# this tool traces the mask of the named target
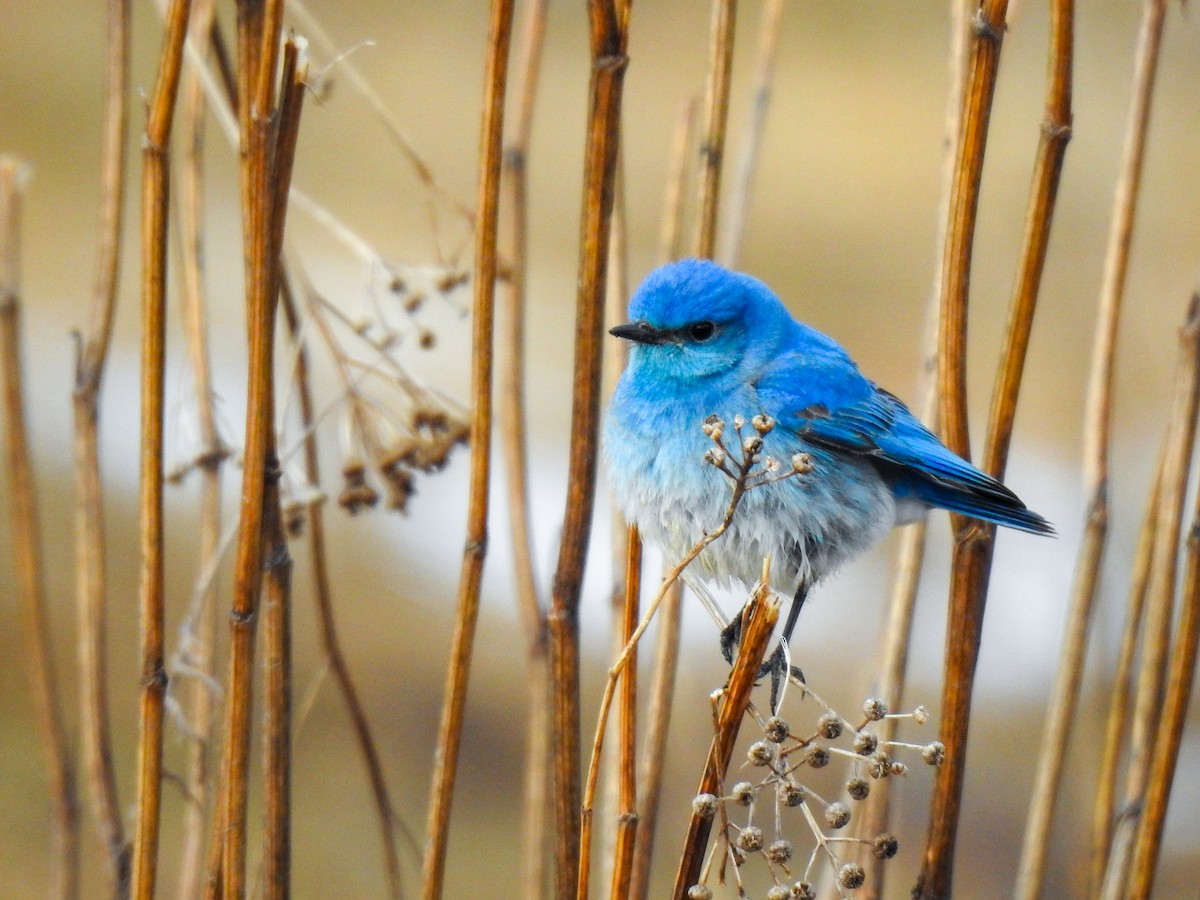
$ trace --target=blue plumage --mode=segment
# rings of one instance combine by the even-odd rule
[[[630,360],[614,395],[605,428],[605,455],[613,490],[628,519],[671,557],[678,558],[720,521],[730,496],[727,478],[702,460],[711,443],[702,432],[703,419],[715,413],[728,422],[765,412],[778,423],[764,439],[764,453],[786,462],[798,451],[810,454],[812,472],[749,491],[728,533],[703,552],[692,568],[715,581],[753,583],[768,552],[779,588],[789,583],[798,594],[885,534],[892,526],[915,520],[935,506],[1031,533],[1053,534],[1050,523],[1029,509],[1007,488],[950,451],[895,397],[864,377],[839,343],[796,320],[763,282],[705,261],[685,260],[652,271],[630,303],[630,323],[612,331],[632,342]]]

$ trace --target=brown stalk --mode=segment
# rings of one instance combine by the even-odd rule
[[[636,651],[631,655],[622,685],[619,714],[618,759],[618,813],[616,839],[614,848],[610,896],[616,900],[628,897],[636,838],[639,829],[636,752],[637,708],[637,662]],[[639,602],[641,583],[642,545],[635,526],[629,526],[626,544],[627,554],[622,626],[619,632],[623,641],[629,642],[639,621]],[[586,895],[587,880],[581,875],[581,887]]]
[[[887,625],[884,632],[882,656],[874,692],[885,699],[890,709],[899,709],[903,699],[912,626],[926,544],[927,522],[923,520],[902,531],[897,550]],[[957,143],[961,120],[971,0],[950,0],[950,18],[949,89],[947,93],[945,139],[942,169],[942,190],[939,205],[939,253],[945,253],[945,235],[949,225],[949,210],[954,181]],[[937,430],[938,398],[936,388],[938,368],[938,330],[942,261],[940,257],[935,269],[937,282],[929,298],[921,362],[918,415],[929,428]],[[881,779],[872,790],[858,819],[858,835],[869,839],[888,830],[892,779]],[[864,900],[878,900],[885,886],[886,868],[882,861],[864,847],[858,858],[865,871]],[[897,720],[885,719],[878,723],[880,741],[894,740]]]
[[[163,521],[163,431],[165,359],[167,224],[169,204],[169,141],[178,89],[191,0],[174,0],[168,13],[164,43],[143,143],[142,241],[143,335],[142,364],[140,491],[141,619],[141,684],[136,821],[133,854],[132,895],[139,900],[150,900],[155,894],[161,801],[164,701],[168,678],[164,667],[165,615]]]
[[[105,120],[102,153],[100,224],[90,326],[78,353],[72,401],[75,487],[76,601],[78,611],[81,736],[84,771],[106,857],[110,894],[123,897],[128,891],[130,849],[126,841],[113,764],[107,688],[107,615],[104,516],[99,457],[99,399],[116,306],[124,196],[129,84],[129,0],[111,0],[107,5]]]
[[[969,458],[966,401],[966,323],[969,274],[985,145],[1008,0],[984,0],[975,18],[957,154],[956,169],[943,262],[942,309],[939,333],[939,387],[942,427],[948,446],[964,458]],[[914,897],[937,898],[950,896],[953,870],[953,853],[964,781],[971,694],[980,641],[992,542],[987,537],[993,530],[959,516],[952,516],[955,544],[952,563],[941,734],[948,751],[931,802],[930,827],[921,875],[913,892]]]
[[[266,684],[265,763],[264,896],[270,900],[286,900],[290,895],[291,847],[290,823],[291,803],[292,666],[291,661],[291,562],[280,507],[276,437],[272,428],[265,465],[270,473],[265,499],[262,568],[265,573],[267,597],[265,627]],[[272,311],[269,334],[273,334],[275,313],[281,282],[281,256],[288,198],[308,71],[304,45],[290,38],[285,42],[279,103],[269,127],[273,133],[266,139],[270,170],[261,189],[264,202],[270,201],[265,277]],[[269,103],[273,84],[263,89]],[[268,401],[274,421],[274,397]]]
[[[203,121],[206,107],[202,86],[194,70],[185,81],[183,89],[182,127],[185,135],[182,171],[178,196],[182,290],[181,302],[187,350],[194,373],[201,448],[195,462],[201,477],[197,566],[200,573],[208,572],[217,562],[221,525],[221,466],[228,454],[217,429],[207,328],[207,298],[204,284]],[[210,787],[210,756],[215,699],[211,683],[215,675],[216,579],[208,579],[195,598],[193,624],[185,660],[194,677],[189,692],[189,729],[193,739],[188,748],[186,792],[194,801],[185,805],[178,897],[191,898],[197,895],[203,875],[206,808]],[[212,25],[212,0],[200,0],[194,7],[190,29],[193,41],[207,34]]]
[[[512,535],[517,604],[527,642],[529,716],[524,770],[521,896],[536,900],[544,897],[549,873],[547,846],[550,744],[549,669],[547,622],[535,579],[528,488],[529,463],[524,378],[528,216],[527,187],[528,150],[544,39],[547,0],[530,0],[526,4],[514,82],[519,90],[511,137],[504,150],[501,177],[502,205],[509,215],[504,254],[509,261],[509,276],[498,295],[501,303],[498,406],[500,442],[505,463],[509,528]]]
[[[396,848],[396,816],[387,785],[382,763],[372,735],[365,709],[352,678],[337,632],[325,537],[323,499],[318,495],[308,504],[306,523],[318,625],[322,651],[348,711],[352,728],[366,768],[379,821],[390,895],[395,900],[402,895],[399,860]],[[309,361],[307,348],[302,344],[297,347],[294,377],[297,392],[303,443],[305,477],[309,485],[320,484],[320,471]],[[286,274],[282,284],[282,305],[290,335],[295,342],[300,336],[300,319]]]
[[[1200,642],[1200,493],[1186,540],[1186,566],[1181,602],[1182,606],[1173,655],[1170,661],[1165,700],[1158,719],[1139,825],[1135,839],[1130,877],[1126,895],[1134,900],[1141,900],[1151,895],[1168,804],[1190,701]],[[1189,324],[1195,332],[1200,293],[1193,296]]]
[[[727,214],[722,232],[721,247],[718,257],[724,265],[733,267],[737,264],[744,235],[754,178],[760,154],[761,143],[772,94],[779,36],[785,0],[767,0],[762,10],[755,79],[752,91],[752,105],[744,131],[738,164],[734,177],[734,186],[727,203]]]
[[[1125,738],[1127,734],[1133,684],[1133,671],[1149,588],[1156,537],[1157,513],[1160,501],[1164,453],[1160,452],[1140,531],[1133,563],[1125,624],[1123,628],[1117,660],[1112,677],[1113,687],[1105,730],[1105,740],[1093,804],[1091,860],[1089,870],[1089,896],[1098,896],[1107,867],[1115,818],[1117,780]]]
[[[477,225],[475,245],[472,363],[471,469],[467,535],[460,577],[456,619],[431,786],[424,861],[422,896],[428,900],[442,897],[453,788],[456,776],[486,547],[492,418],[492,385],[495,282],[497,270],[497,235],[504,107],[514,0],[494,0],[491,9],[482,116]]]
[[[1107,898],[1128,897],[1134,839],[1138,832],[1157,745],[1170,646],[1173,608],[1177,579],[1178,554],[1186,491],[1196,433],[1196,416],[1200,403],[1200,294],[1191,299],[1185,323],[1180,332],[1180,357],[1176,373],[1175,392],[1163,458],[1151,569],[1132,728],[1131,757],[1128,765],[1122,812],[1113,830],[1102,895]]]
[[[1113,206],[1100,293],[1098,318],[1086,410],[1084,463],[1084,476],[1089,502],[1088,524],[1080,554],[1080,564],[1091,580],[1097,580],[1108,526],[1108,487],[1114,369],[1114,351],[1125,288],[1135,214],[1140,187],[1146,139],[1165,11],[1163,0],[1145,0],[1134,69],[1133,90]],[[1098,892],[1111,845],[1111,798],[1114,785],[1120,734],[1111,730],[1114,726],[1123,729],[1124,713],[1110,718],[1105,754],[1105,771],[1100,780],[1096,806],[1091,887]],[[1137,628],[1136,621],[1128,622],[1126,634]],[[1132,600],[1140,604],[1135,590]],[[1125,689],[1119,680],[1118,693]],[[1132,645],[1128,649],[1132,666]]]
[[[249,347],[244,462],[234,574],[234,595],[230,618],[230,654],[227,692],[222,792],[219,801],[221,832],[214,838],[221,843],[221,888],[226,900],[237,900],[245,895],[249,751],[253,703],[254,643],[264,569],[266,528],[278,505],[278,470],[274,442],[274,330],[278,297],[280,240],[294,144],[283,129],[288,117],[287,102],[276,108],[274,84],[283,3],[238,3],[239,81],[239,114],[243,146],[242,187]],[[297,50],[289,43],[284,77],[295,71]],[[269,808],[267,832],[271,833],[278,811]],[[295,84],[290,78],[285,84],[289,99]]]
[[[696,792],[720,794],[733,750],[767,646],[778,618],[780,603],[764,579],[757,587],[742,612],[742,640],[717,717],[716,728],[703,774]],[[698,882],[712,825],[713,819],[693,813],[686,836],[672,895],[677,900],[685,900],[690,887]]]
[[[705,134],[700,154],[698,230],[695,241],[695,254],[702,258],[712,258],[715,250],[718,207],[728,112],[737,0],[713,0],[711,16],[710,53],[704,108]]]
[[[638,774],[641,795],[638,807],[638,822],[628,893],[633,900],[641,900],[647,895],[663,780],[666,750],[678,662],[682,613],[682,585],[676,580],[667,592],[659,624],[658,639],[654,652],[646,717],[646,732]],[[694,127],[698,103],[692,98],[681,106],[670,149],[658,259],[665,262],[678,257],[683,209],[683,193],[691,134]]]
[[[23,611],[27,662],[33,703],[40,730],[54,815],[51,845],[55,880],[52,895],[67,900],[79,895],[79,810],[74,768],[69,752],[46,606],[37,499],[25,417],[20,319],[20,216],[27,166],[12,157],[0,156],[0,393],[6,425],[5,466],[9,484],[11,530],[15,581]]]
[[[591,61],[590,108],[585,153],[579,265],[568,486],[561,541],[548,618],[551,651],[556,833],[556,896],[562,900],[575,894],[578,879],[581,831],[579,754],[580,746],[578,609],[592,516],[598,453],[599,404],[606,277],[625,66],[629,10],[628,0],[589,0]]]

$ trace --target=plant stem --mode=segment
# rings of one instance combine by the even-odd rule
[[[716,241],[717,217],[728,111],[737,5],[736,0],[713,0],[711,18],[710,54],[704,107],[705,135],[700,156],[701,161],[698,229],[695,242],[695,255],[702,258],[713,258]]]
[[[426,837],[422,894],[425,900],[436,900],[442,896],[453,790],[456,775],[486,549],[492,420],[493,341],[499,193],[504,108],[514,0],[494,0],[491,9],[483,102],[475,257],[472,365],[471,469],[467,535],[460,577],[456,619],[432,778]]]
[[[951,450],[969,459],[966,402],[966,334],[968,285],[985,145],[1008,0],[984,0],[975,18],[953,188],[943,264],[942,314],[939,335],[939,386],[942,432]],[[948,751],[931,802],[930,825],[922,871],[912,896],[929,900],[951,896],[953,857],[964,778],[971,695],[980,642],[992,543],[984,537],[990,530],[960,516],[951,516],[955,539],[952,565],[941,734]]]
[[[52,895],[68,900],[79,894],[79,810],[74,768],[69,752],[46,603],[36,488],[27,432],[22,371],[23,355],[20,317],[20,224],[23,189],[30,170],[13,157],[0,156],[0,400],[6,425],[4,467],[9,481],[10,525],[17,588],[24,615],[26,651],[31,692],[45,756],[54,817],[51,844],[55,882]]]
[[[84,771],[106,857],[110,893],[119,897],[128,895],[130,852],[126,839],[114,772],[107,687],[107,613],[104,514],[100,471],[98,426],[100,393],[116,309],[124,200],[129,83],[129,0],[109,0],[107,7],[105,114],[101,179],[102,190],[100,223],[90,325],[78,356],[72,400],[75,489],[76,599],[79,635],[78,641],[81,732]]]
[[[143,334],[142,361],[140,498],[141,602],[141,686],[136,825],[133,854],[132,895],[137,900],[151,900],[155,894],[161,802],[164,702],[168,680],[164,665],[165,613],[163,524],[163,433],[165,362],[167,223],[169,204],[169,141],[177,94],[191,0],[174,0],[168,14],[163,47],[143,145],[142,246]]]
[[[585,151],[573,384],[567,495],[561,542],[548,617],[551,651],[556,831],[556,898],[566,900],[577,891],[581,831],[579,742],[579,650],[578,611],[593,510],[598,451],[599,404],[606,275],[620,128],[620,114],[628,32],[629,2],[589,0],[591,63],[590,104]]]

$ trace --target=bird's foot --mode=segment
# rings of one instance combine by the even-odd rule
[[[771,682],[770,701],[770,708],[772,716],[777,713],[781,697],[781,685],[789,679],[795,682],[800,688],[803,694],[805,681],[803,671],[797,666],[791,665],[784,643],[780,642],[771,655],[763,664],[758,674],[759,679],[770,675]]]

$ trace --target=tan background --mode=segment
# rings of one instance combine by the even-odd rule
[[[870,376],[913,401],[924,305],[933,282],[949,29],[943,3],[792,3],[786,14],[777,84],[741,265],[771,283],[796,313],[844,342]],[[961,848],[960,897],[1004,897],[1010,887],[1081,518],[1079,455],[1084,375],[1129,85],[1139,4],[1109,0],[1079,4],[1074,137],[1069,149],[1008,482],[1060,528],[1058,540],[1002,537],[984,647]],[[94,257],[102,61],[100,4],[58,1],[0,5],[0,148],[33,162],[24,243],[28,391],[61,670],[72,681],[69,404],[73,329],[84,326]],[[1165,414],[1177,325],[1195,283],[1200,232],[1195,86],[1200,75],[1200,28],[1171,5],[1122,332],[1114,479],[1115,517],[1094,654],[1063,797],[1047,896],[1066,896],[1086,856],[1086,821],[1131,546]],[[332,515],[339,623],[380,741],[397,804],[409,828],[420,834],[464,518],[466,454],[444,474],[423,482],[409,517]],[[531,160],[533,218],[530,335],[535,514],[541,582],[549,583],[563,499],[579,185],[588,65],[582,4],[553,3]],[[313,5],[342,49],[373,40],[354,55],[443,182],[459,197],[472,195],[486,14],[484,3],[363,3]],[[448,897],[515,895],[523,667],[513,610],[503,510],[497,504],[457,809],[464,813],[451,846]],[[1043,93],[1046,2],[1020,3],[1003,49],[973,278],[970,373],[977,444],[1012,279]],[[418,182],[336,68],[331,96],[305,109],[296,182],[394,258],[418,264],[431,254]],[[296,896],[381,896],[380,853],[364,780],[335,691],[326,683],[301,731],[296,755]],[[631,264],[636,279],[652,264],[669,138],[680,99],[701,89],[707,37],[707,3],[635,3],[625,109]],[[104,452],[111,541],[112,693],[122,803],[131,804],[136,671],[136,282],[131,251],[104,404]],[[22,635],[5,556],[0,573],[0,894],[15,898],[44,896],[48,808],[21,663]],[[845,709],[858,705],[875,652],[889,557],[883,547],[823,587],[810,603],[796,644],[811,680]],[[211,259],[219,390],[230,439],[239,430],[242,362],[234,171],[217,133],[212,133]],[[722,680],[710,626],[690,607],[660,857],[669,866],[706,743],[707,692]],[[912,701],[938,705],[947,538],[944,516],[936,515],[913,657]],[[1160,882],[1160,896],[1195,896],[1198,750],[1193,738],[1183,748]],[[440,346],[409,361],[423,377],[465,398],[468,326],[448,305],[429,311]],[[324,288],[353,308],[363,291],[360,268],[299,212],[290,223]],[[586,697],[595,700],[604,663],[607,529],[601,524],[585,601]],[[929,774],[918,770],[906,784],[889,896],[907,896],[919,851]],[[168,498],[172,615],[179,616],[192,578],[193,484]],[[745,118],[759,5],[743,3],[731,119],[731,159]],[[321,674],[302,553],[298,554],[298,697]],[[135,85],[148,89],[158,48],[156,13],[144,2],[135,11]],[[187,381],[175,351],[169,450],[185,457]],[[183,802],[168,785],[165,835],[170,848]],[[336,485],[336,442],[329,437],[325,462]],[[98,875],[95,833],[87,831],[90,871]],[[170,735],[168,765],[179,765],[180,737]],[[404,850],[410,885],[417,864]]]

